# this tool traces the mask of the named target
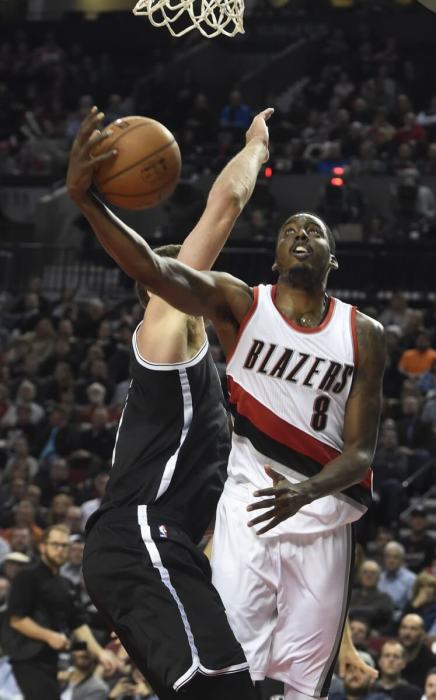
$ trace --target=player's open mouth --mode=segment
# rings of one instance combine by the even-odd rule
[[[309,257],[312,253],[312,251],[310,247],[306,247],[301,245],[296,245],[298,246],[293,247],[292,252],[293,256],[300,260],[303,260]]]

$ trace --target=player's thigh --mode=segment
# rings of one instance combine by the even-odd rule
[[[281,546],[281,582],[278,594],[278,619],[272,647],[270,674],[287,683],[303,694],[317,697],[326,695],[340,644],[348,605],[354,549],[351,526],[346,526],[320,535],[283,538]]]
[[[254,679],[259,680],[264,677],[264,670],[270,651],[271,641],[277,618],[276,594],[279,577],[279,551],[277,538],[259,538],[253,530],[246,525],[248,519],[244,503],[229,497],[222,497],[219,504],[215,525],[212,558],[213,581],[223,601],[230,624],[246,655]]]

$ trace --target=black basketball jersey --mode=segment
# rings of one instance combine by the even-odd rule
[[[212,518],[224,483],[230,446],[228,423],[220,381],[207,342],[190,361],[176,364],[156,364],[145,361],[139,353],[135,332],[132,339],[131,360],[131,381],[115,442],[110,479],[99,511],[91,517],[88,527],[105,511],[130,506],[147,505],[149,521],[176,524],[186,531],[195,542],[199,541]]]

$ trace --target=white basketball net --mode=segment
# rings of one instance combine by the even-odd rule
[[[231,38],[238,33],[244,33],[243,22],[244,0],[139,0],[133,10],[134,15],[146,15],[152,25],[158,27],[166,26],[172,35],[177,37],[185,34],[194,29],[200,31],[202,35],[208,38],[212,38],[222,34]],[[182,17],[181,23],[175,28],[173,24]],[[183,22],[183,26],[179,26]]]

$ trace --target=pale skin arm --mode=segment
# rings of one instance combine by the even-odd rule
[[[379,674],[377,670],[366,664],[360,657],[352,641],[350,625],[348,619],[345,625],[339,652],[339,676],[344,677],[347,666],[352,666],[361,670],[370,676],[373,680],[377,679]]]
[[[102,648],[93,635],[88,625],[84,624],[74,630],[73,633],[74,637],[78,640],[86,643],[88,651],[96,658],[103,667],[107,675],[112,675],[119,667],[121,665],[113,653]]]
[[[357,329],[359,353],[359,365],[346,406],[344,426],[344,446],[342,454],[327,464],[317,475],[294,485],[267,467],[267,472],[273,480],[273,487],[255,492],[254,495],[266,499],[249,505],[246,510],[270,509],[248,523],[251,527],[263,522],[270,521],[257,532],[262,534],[296,513],[302,507],[321,497],[337,493],[363,480],[372,461],[376,446],[382,403],[382,381],[386,357],[384,331],[380,324],[361,314],[357,314]]]
[[[30,617],[26,617],[20,618],[13,615],[10,620],[10,626],[16,631],[27,637],[43,642],[55,650],[59,650],[68,649],[70,645],[68,638],[63,634],[42,626],[37,623]]]

